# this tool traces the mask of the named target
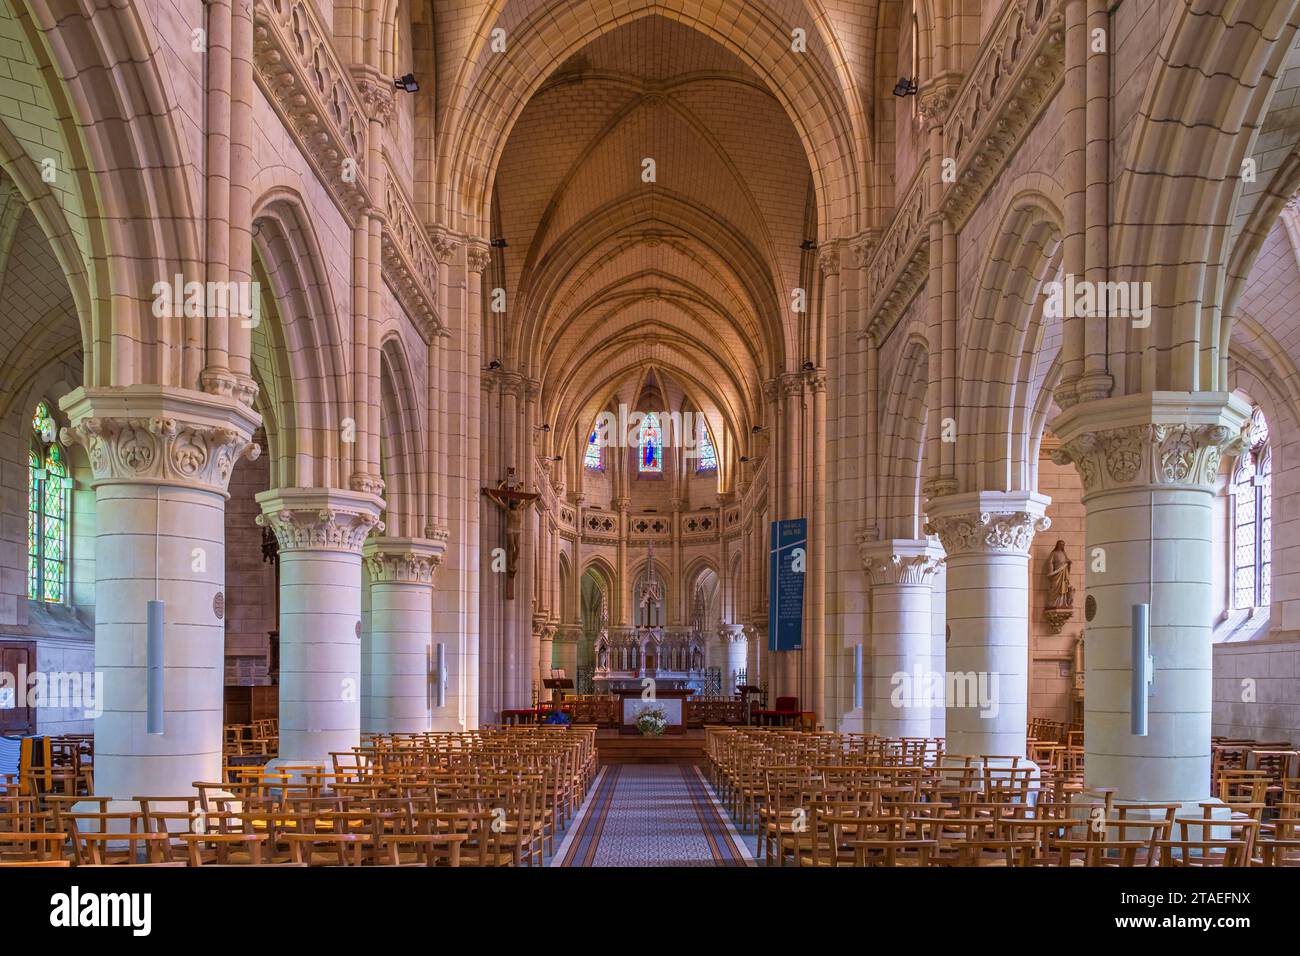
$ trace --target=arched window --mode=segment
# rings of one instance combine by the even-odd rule
[[[32,420],[33,434],[28,457],[29,490],[28,531],[28,599],[62,604],[66,594],[66,553],[68,537],[67,516],[68,471],[65,451],[57,441],[57,427],[48,404],[43,401],[36,405]]]
[[[702,424],[698,445],[697,464],[696,468],[697,472],[716,471],[718,466],[716,450],[708,434],[707,428]]]
[[[603,447],[598,438],[598,429],[593,429],[590,435],[584,458],[584,466],[589,469],[600,471],[604,471]]]
[[[663,470],[663,459],[662,436],[658,419],[654,412],[649,412],[641,423],[638,453],[638,473],[660,474]]]
[[[1252,415],[1248,432],[1249,447],[1240,454],[1233,475],[1231,489],[1234,500],[1233,513],[1233,572],[1234,608],[1241,609],[1269,606],[1271,593],[1271,454],[1267,424],[1260,408],[1256,408]]]

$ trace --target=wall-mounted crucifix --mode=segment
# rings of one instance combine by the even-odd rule
[[[529,503],[540,496],[535,493],[530,493],[519,490],[515,469],[507,468],[507,477],[494,488],[482,488],[480,492],[505,512],[506,520],[506,571],[507,575],[505,596],[507,600],[514,600],[514,580],[517,570],[523,526],[523,517]]]

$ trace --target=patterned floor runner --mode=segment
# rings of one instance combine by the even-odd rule
[[[753,866],[752,857],[721,810],[705,778],[694,765],[662,765],[612,764],[603,768],[582,810],[571,824],[550,865],[569,867],[592,866]]]

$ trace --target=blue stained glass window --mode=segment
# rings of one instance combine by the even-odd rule
[[[585,453],[584,464],[586,468],[594,470],[604,470],[603,449],[599,442],[597,430],[592,430]]]
[[[48,404],[42,401],[36,405],[32,420],[33,436],[28,458],[28,599],[55,603],[64,602],[66,594],[66,556],[68,529],[67,484],[68,472],[65,453],[56,438],[57,428]]]
[[[663,472],[663,458],[662,435],[657,416],[652,412],[647,414],[641,425],[638,452],[638,473],[658,474]]]
[[[702,425],[698,444],[697,465],[697,471],[703,472],[708,471],[716,471],[718,466],[716,450],[709,437],[707,429]]]

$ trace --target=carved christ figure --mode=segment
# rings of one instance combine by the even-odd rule
[[[524,514],[529,503],[540,496],[535,493],[529,493],[517,490],[517,483],[514,468],[509,468],[505,479],[495,488],[481,488],[482,494],[505,511],[506,523],[506,598],[512,600],[514,596],[513,582],[517,572],[522,535]]]
[[[1047,609],[1073,609],[1074,589],[1069,580],[1071,561],[1066,554],[1064,540],[1057,540],[1054,548],[1047,558],[1046,572],[1048,580],[1048,588]]]

